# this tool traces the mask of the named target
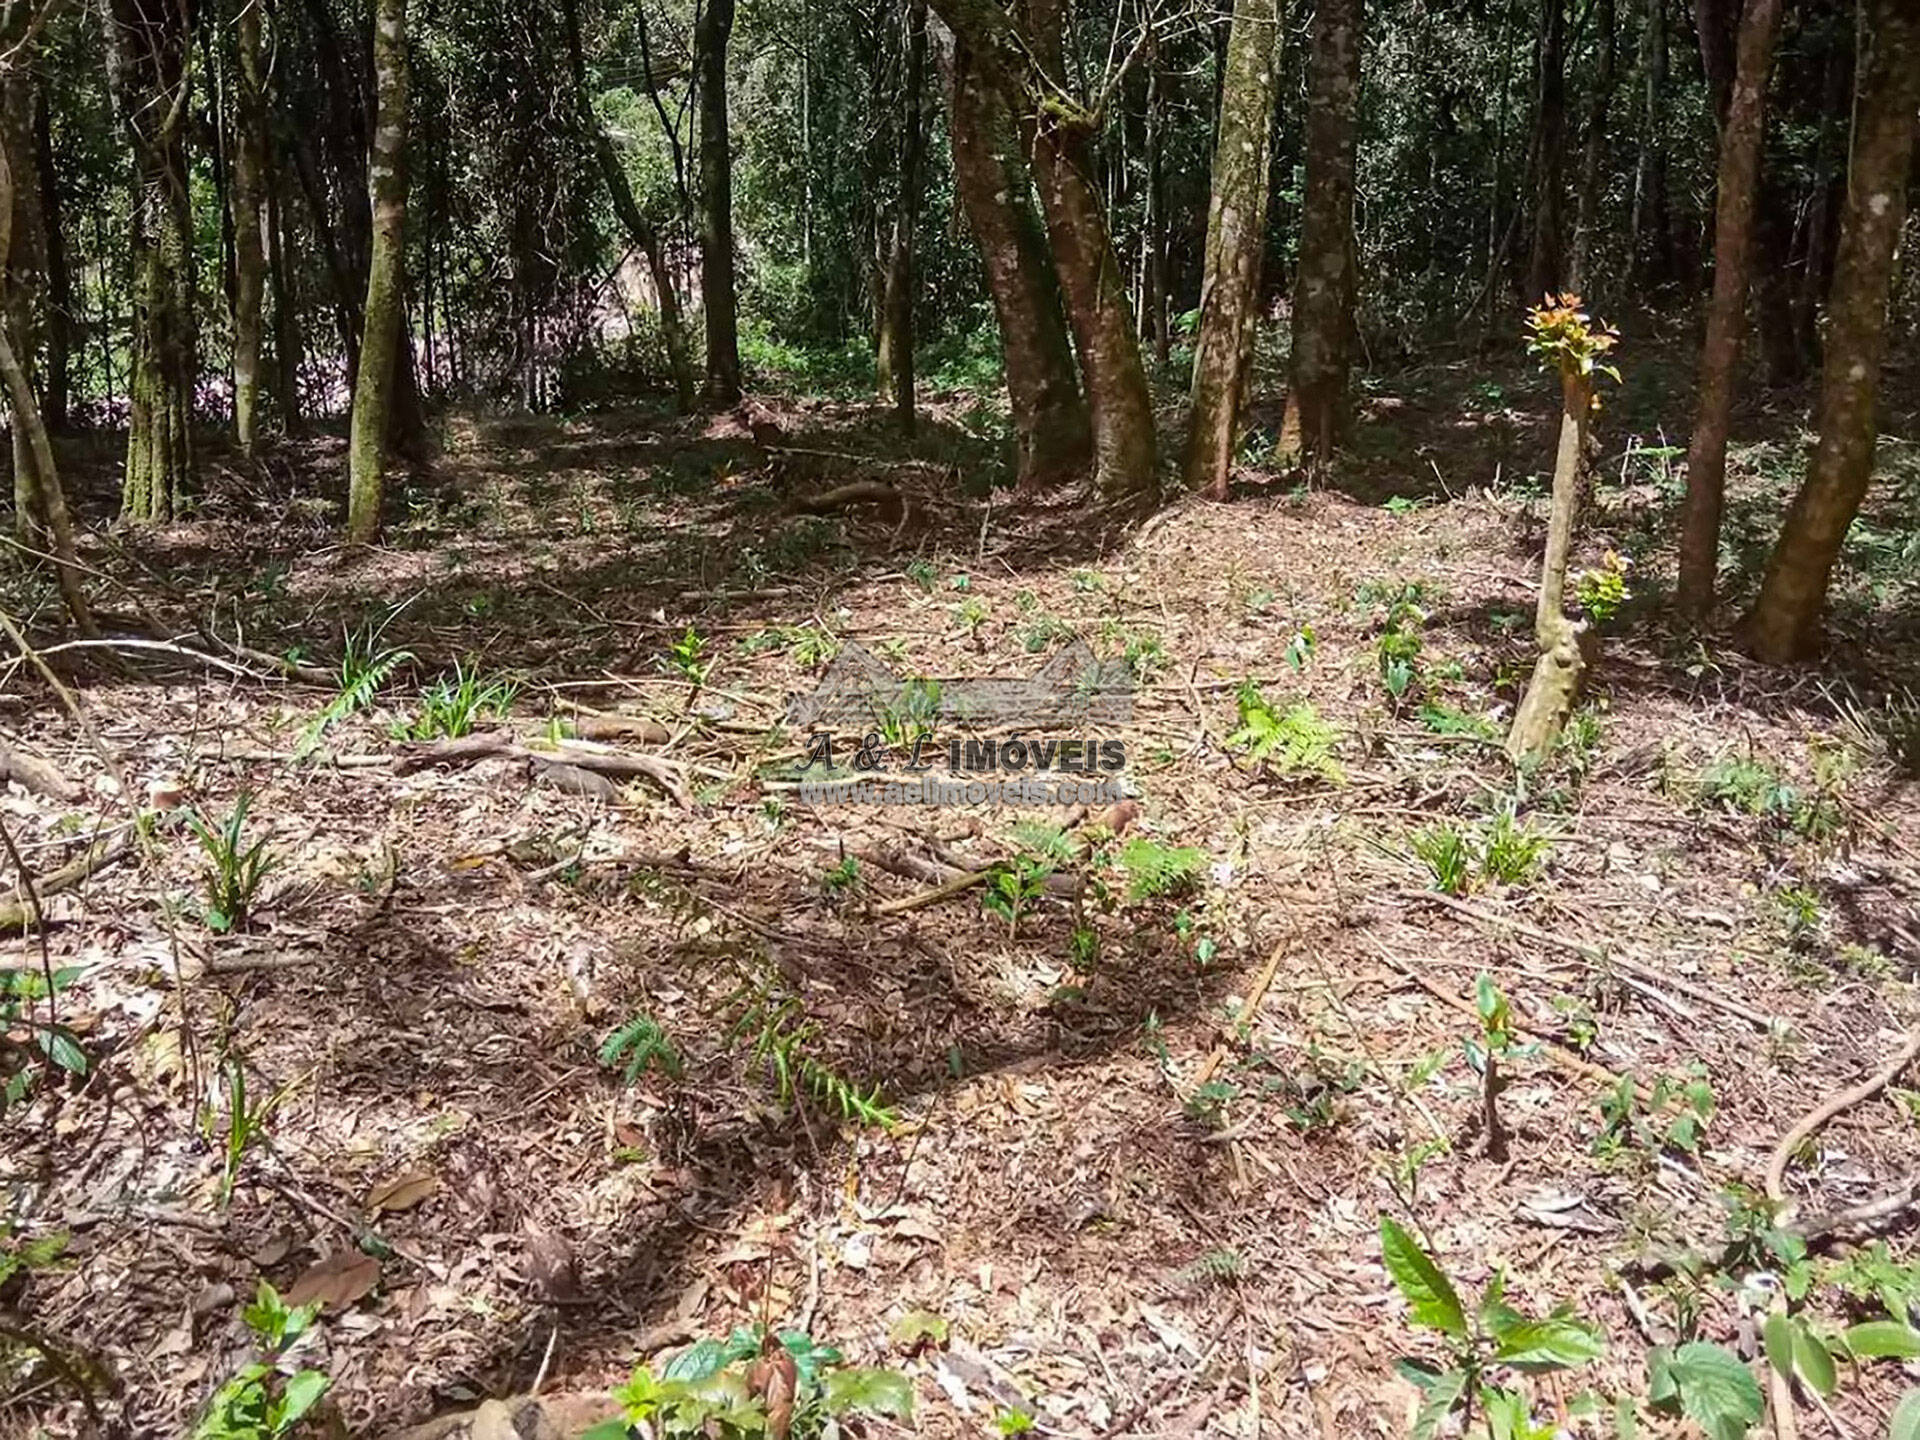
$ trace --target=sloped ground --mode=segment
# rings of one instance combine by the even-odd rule
[[[412,657],[307,760],[291,758],[330,692],[148,652],[75,671],[85,727],[19,666],[5,678],[5,732],[84,787],[70,804],[9,787],[0,811],[39,874],[128,817],[102,750],[133,792],[220,819],[242,792],[277,864],[237,933],[208,930],[199,847],[171,810],[113,867],[50,901],[49,963],[86,968],[57,1001],[92,1063],[8,1111],[0,1170],[16,1238],[68,1234],[64,1259],[0,1287],[0,1319],[62,1355],[66,1374],[13,1343],[1,1430],[173,1434],[246,1356],[239,1312],[257,1281],[332,1288],[304,1363],[326,1370],[344,1429],[368,1435],[494,1394],[607,1388],[646,1352],[766,1319],[912,1376],[923,1436],[979,1435],[1020,1406],[1049,1434],[1351,1437],[1403,1434],[1416,1402],[1393,1357],[1436,1357],[1381,1268],[1379,1214],[1416,1226],[1450,1275],[1539,1312],[1565,1302],[1606,1329],[1606,1360],[1532,1385],[1537,1414],[1565,1416],[1577,1396],[1638,1396],[1648,1347],[1683,1335],[1753,1345],[1736,1289],[1643,1269],[1676,1244],[1719,1250],[1777,1140],[1804,1110],[1889,1060],[1916,1021],[1920,823],[1897,688],[1915,673],[1914,454],[1895,441],[1836,614],[1830,668],[1780,674],[1664,628],[1674,378],[1652,359],[1609,413],[1586,564],[1617,548],[1638,594],[1613,625],[1588,711],[1502,829],[1514,784],[1496,737],[1525,673],[1550,408],[1532,378],[1439,366],[1375,384],[1340,492],[1292,493],[1252,470],[1232,504],[1183,501],[1134,526],[1071,494],[1037,504],[991,491],[978,407],[943,406],[909,456],[882,420],[849,406],[775,405],[708,425],[651,414],[449,423],[440,465],[408,491],[387,549],[343,551],[310,494],[338,490],[337,441],[284,450],[259,478],[222,470],[202,518],[91,555],[173,624],[334,665],[349,634]],[[777,727],[840,641],[857,640],[906,675],[1028,675],[1073,632],[1142,678],[1126,740],[1138,813],[1034,816],[1091,837],[1077,896],[1050,890],[1011,926],[969,890],[908,909],[943,876],[1031,850],[1008,809],[809,808],[790,786],[806,740]],[[665,762],[685,805],[652,779],[596,786],[519,757],[414,769],[394,735],[456,661],[521,682],[511,724],[526,748],[578,727]],[[1789,1188],[1814,1213],[1887,1194],[1920,1169],[1920,1130],[1899,1088],[1840,1116],[1795,1158]],[[892,1130],[784,1099],[751,1037],[771,1012],[816,1026],[801,1052],[857,1086],[879,1085]],[[1787,397],[1738,464],[1732,556],[1748,567],[1795,467]],[[1331,765],[1293,769],[1246,755],[1235,696],[1251,678],[1279,715],[1304,702],[1335,729]],[[1495,1106],[1506,1144],[1488,1145],[1481,1080],[1465,1058],[1482,973],[1505,995],[1523,1037]],[[1435,898],[1428,855],[1501,836],[1538,854],[1503,881],[1468,865],[1460,904]],[[653,1018],[685,1063],[624,1084],[595,1048],[632,1016]],[[1137,896],[1120,855],[1138,839],[1203,852],[1190,891]],[[1847,1376],[1831,1407],[1853,1434],[1879,1434],[1901,1380],[1890,1362]],[[888,480],[908,503],[803,516],[792,502],[850,480]],[[225,1187],[234,1071],[266,1114]],[[1605,1118],[1614,1076],[1677,1093]],[[1386,634],[1411,671],[1397,698],[1382,680]],[[907,1341],[913,1311],[944,1320],[945,1342]],[[1837,1320],[1848,1302],[1826,1283],[1808,1312]]]

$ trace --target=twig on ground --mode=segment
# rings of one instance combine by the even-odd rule
[[[15,888],[12,899],[0,903],[0,930],[24,929],[42,914],[41,905],[46,898],[69,889],[125,856],[132,848],[133,827],[129,825],[105,841],[97,842],[68,864],[36,880],[21,871],[26,889]]]

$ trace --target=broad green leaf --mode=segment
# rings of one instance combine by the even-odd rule
[[[1676,1408],[1678,1400],[1678,1387],[1672,1371],[1673,1350],[1666,1346],[1655,1346],[1647,1355],[1648,1379],[1648,1400],[1651,1405],[1664,1408]]]
[[[1464,1339],[1468,1333],[1467,1319],[1460,1299],[1450,1282],[1410,1235],[1389,1216],[1382,1214],[1380,1224],[1383,1258],[1389,1275],[1408,1303],[1414,1319],[1451,1337]]]
[[[42,1026],[37,1032],[38,1041],[50,1060],[63,1069],[75,1075],[85,1075],[89,1069],[86,1054],[73,1034],[63,1026]]]
[[[912,1416],[914,1396],[912,1384],[906,1375],[896,1370],[881,1368],[847,1368],[829,1371],[823,1379],[823,1401],[829,1414],[840,1414],[852,1410],[862,1410],[903,1420]]]
[[[1495,1358],[1524,1370],[1547,1370],[1575,1367],[1600,1358],[1605,1352],[1604,1340],[1593,1328],[1567,1317],[1551,1317],[1545,1320],[1525,1322],[1504,1332],[1499,1339]]]
[[[1801,1378],[1823,1397],[1829,1397],[1834,1393],[1837,1378],[1833,1358],[1826,1346],[1811,1330],[1803,1319],[1792,1320],[1792,1339],[1794,1364]]]
[[[1920,1388],[1912,1388],[1906,1392],[1896,1406],[1891,1419],[1888,1440],[1920,1440]]]
[[[582,1433],[578,1440],[630,1440],[630,1430],[628,1424],[623,1420],[615,1418],[602,1421]]]
[[[1465,1389],[1468,1377],[1464,1371],[1454,1370],[1436,1376],[1431,1384],[1425,1388],[1425,1398],[1416,1415],[1412,1432],[1412,1440],[1431,1440],[1439,1426],[1454,1409]]]
[[[1792,1326],[1788,1316],[1783,1312],[1777,1311],[1768,1315],[1762,1331],[1766,1355],[1771,1367],[1784,1377],[1791,1378],[1794,1366]]]
[[[723,1342],[713,1339],[704,1339],[695,1343],[677,1355],[663,1367],[660,1378],[664,1380],[688,1382],[704,1379],[716,1373],[730,1361],[729,1349]]]
[[[917,1309],[908,1312],[895,1320],[889,1328],[889,1339],[897,1348],[910,1348],[923,1342],[943,1345],[949,1337],[949,1324],[945,1318],[923,1309]]]
[[[318,1402],[329,1387],[330,1377],[324,1372],[316,1370],[301,1370],[287,1381],[280,1406],[279,1425],[283,1428],[290,1428]]]
[[[1682,1413],[1699,1422],[1713,1440],[1742,1440],[1763,1415],[1764,1407],[1760,1389],[1747,1365],[1723,1347],[1703,1342],[1691,1342],[1678,1346],[1667,1363],[1669,1374],[1677,1390]]]
[[[1858,1359],[1894,1358],[1905,1359],[1920,1357],[1920,1334],[1910,1325],[1895,1320],[1880,1320],[1853,1325],[1844,1332],[1842,1338],[1848,1352]]]

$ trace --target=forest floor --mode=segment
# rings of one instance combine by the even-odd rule
[[[405,653],[374,697],[294,758],[333,695],[240,657],[215,670],[157,651],[65,652],[84,727],[22,666],[5,671],[0,725],[80,787],[69,800],[7,787],[0,814],[42,876],[103,833],[133,836],[128,800],[170,805],[114,865],[46,901],[59,1016],[89,1056],[88,1074],[41,1086],[1,1120],[0,1176],[17,1239],[66,1235],[64,1253],[0,1291],[0,1310],[67,1357],[66,1377],[16,1346],[0,1433],[83,1433],[88,1402],[138,1436],[178,1432],[247,1355],[242,1309],[259,1279],[330,1302],[299,1358],[328,1373],[344,1429],[363,1436],[517,1391],[605,1394],[641,1358],[764,1319],[912,1377],[917,1416],[862,1433],[980,1436],[1027,1411],[1042,1435],[1401,1436],[1419,1401],[1394,1357],[1442,1358],[1382,1269],[1379,1215],[1398,1216],[1465,1291],[1504,1273],[1508,1301],[1536,1315],[1565,1304],[1605,1329],[1602,1361],[1528,1384],[1540,1417],[1612,1436],[1615,1397],[1645,1397],[1648,1349],[1695,1335],[1753,1352],[1752,1294],[1656,1257],[1770,1239],[1753,1203],[1771,1150],[1804,1111],[1887,1063],[1920,1018],[1920,720],[1900,687],[1920,672],[1920,449],[1892,439],[1838,594],[1823,668],[1771,671],[1664,623],[1687,374],[1676,345],[1609,403],[1583,565],[1620,552],[1635,595],[1611,623],[1586,707],[1521,804],[1497,741],[1527,670],[1554,402],[1543,376],[1463,360],[1373,378],[1335,487],[1310,493],[1249,467],[1225,505],[1181,497],[1143,524],[1108,519],[1081,494],[1030,501],[991,489],[990,416],[966,395],[941,398],[910,445],[874,406],[765,397],[746,422],[639,411],[446,421],[438,461],[406,488],[384,548],[337,544],[344,455],[332,435],[279,447],[256,474],[216,453],[199,513],[156,534],[95,539],[87,553],[190,645],[201,630],[335,669],[344,650]],[[1110,816],[802,804],[791,785],[806,743],[781,720],[848,639],[907,674],[1027,676],[1073,632],[1138,677],[1125,774],[1139,804]],[[1920,1174],[1920,1093],[1897,1086],[1843,1113],[1792,1156],[1787,1188],[1808,1214],[1873,1200]],[[1803,390],[1742,416],[1728,536],[1738,602],[1797,474]],[[426,766],[401,737],[457,663],[513,682],[517,755]],[[241,924],[216,933],[189,811],[218,824],[241,794],[275,864]],[[1089,836],[1012,926],[971,888],[908,909],[943,876],[1037,852]],[[784,1098],[756,1038],[773,1015],[811,1074],[878,1086],[891,1128]],[[1482,974],[1512,1008],[1493,1144],[1470,1051]],[[1831,1433],[1878,1436],[1903,1378],[1889,1361],[1842,1377]],[[614,785],[538,758],[571,729],[664,763]],[[1805,1311],[1823,1321],[1877,1313],[1861,1256],[1820,1266]],[[649,1016],[682,1063],[626,1079],[597,1056],[610,1031]],[[888,481],[908,503],[805,516],[793,501],[853,479]],[[1295,749],[1249,757],[1236,697],[1255,680]],[[68,454],[94,520],[110,514],[115,453],[106,441]],[[1896,400],[1883,430],[1914,436],[1913,405]],[[31,941],[0,963],[40,969]]]

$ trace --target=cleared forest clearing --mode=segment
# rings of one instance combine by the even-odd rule
[[[339,437],[274,451],[263,484],[213,463],[196,517],[84,550],[215,667],[130,648],[81,672],[82,725],[21,665],[6,678],[6,732],[75,788],[6,791],[7,827],[39,876],[98,843],[119,857],[45,902],[56,1017],[95,1060],[10,1115],[9,1180],[65,1253],[26,1276],[35,1326],[76,1375],[143,1378],[39,1409],[83,1429],[89,1404],[143,1435],[177,1432],[240,1362],[255,1282],[328,1303],[303,1346],[349,1433],[377,1433],[489,1395],[608,1393],[638,1359],[765,1320],[911,1378],[919,1435],[978,1435],[1024,1411],[1042,1434],[1399,1435],[1419,1403],[1393,1358],[1442,1359],[1382,1270],[1378,1215],[1410,1212],[1453,1282],[1475,1295],[1503,1270],[1508,1302],[1534,1316],[1565,1304],[1605,1332],[1605,1357],[1535,1388],[1539,1410],[1610,1435],[1615,1397],[1642,1394],[1648,1350],[1690,1335],[1754,1344],[1753,1297],[1720,1282],[1781,1241],[1758,1199],[1770,1155],[1798,1118],[1900,1053],[1920,954],[1920,725],[1910,693],[1920,622],[1913,557],[1920,456],[1891,440],[1834,602],[1832,658],[1820,673],[1762,669],[1628,597],[1555,761],[1516,789],[1498,740],[1527,668],[1552,404],[1542,378],[1459,362],[1374,381],[1338,490],[1290,489],[1244,469],[1232,504],[1188,498],[1136,525],[1069,491],[1034,502],[972,484],[993,460],[961,394],[928,408],[910,454],[876,407],[768,400],[715,420],[616,410],[571,418],[453,418],[382,549],[338,547],[312,493],[342,498]],[[807,745],[782,719],[848,640],[913,676],[1027,675],[1073,634],[1136,677],[1122,814],[804,805],[792,786]],[[1674,415],[1662,360],[1642,354],[1605,414],[1582,565],[1625,554],[1627,583],[1670,562]],[[1897,1194],[1920,1169],[1914,1094],[1898,1084],[1846,1110],[1788,1155],[1787,1191],[1809,1217]],[[1776,511],[1799,452],[1783,396],[1774,439],[1733,452],[1728,530]],[[1883,1434],[1898,1369],[1863,1365],[1827,1404],[1852,1434]],[[1857,1258],[1816,1260],[1821,1320],[1868,1314],[1877,1283]],[[222,904],[219,826],[246,797],[228,876],[257,840],[270,864],[241,904]],[[334,672],[348,656],[367,703],[268,671],[271,655]],[[807,501],[850,481],[889,486],[896,499],[809,514]],[[114,485],[106,452],[64,467],[101,501]],[[447,749],[462,713],[512,754]],[[160,818],[135,830],[102,754]],[[1882,429],[1914,433],[1900,399]]]

